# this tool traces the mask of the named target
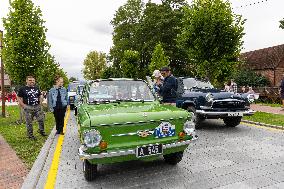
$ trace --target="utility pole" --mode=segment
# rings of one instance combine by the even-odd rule
[[[4,91],[5,93],[4,88],[4,65],[2,55],[3,57],[2,53],[3,45],[3,32],[4,31],[0,30],[0,42],[1,56],[1,60],[0,58],[1,62],[1,92],[2,98],[1,96],[2,102],[2,117],[5,117],[5,96]]]

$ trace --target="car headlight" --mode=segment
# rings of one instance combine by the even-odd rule
[[[186,121],[184,124],[184,128],[183,126],[184,132],[188,135],[193,135],[194,137],[195,133],[195,122],[194,124],[193,120],[189,121]]]
[[[209,94],[206,94],[205,98],[207,102],[213,102],[214,98],[214,97],[211,93],[207,93]]]
[[[100,142],[101,142],[102,138],[99,132],[100,131],[95,130],[91,130],[89,131],[88,131],[83,134],[84,138],[84,142],[86,146],[91,148],[94,147],[99,146]]]

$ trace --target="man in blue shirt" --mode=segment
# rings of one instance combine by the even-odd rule
[[[159,92],[160,94],[163,98],[162,102],[167,103],[174,103],[176,102],[177,94],[177,88],[178,88],[177,84],[177,80],[172,74],[169,68],[168,67],[164,67],[160,69],[161,74],[164,78],[163,84],[159,81],[157,81],[157,85],[158,85],[160,89]]]

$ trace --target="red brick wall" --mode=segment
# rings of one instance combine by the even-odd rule
[[[277,68],[275,72],[276,78],[276,85],[274,86],[280,86],[282,78],[283,78],[284,70],[284,68]]]

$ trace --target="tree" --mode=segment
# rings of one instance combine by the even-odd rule
[[[194,0],[192,4],[184,8],[185,15],[182,21],[183,24],[182,31],[178,38],[181,48],[186,49],[190,63],[191,63],[195,75],[201,77],[208,77],[213,84],[223,83],[223,81],[227,80],[229,76],[233,73],[237,63],[237,57],[239,57],[241,47],[243,43],[242,38],[244,35],[244,21],[240,15],[233,14],[229,1],[217,0]]]
[[[279,27],[283,29],[284,29],[284,20],[283,18],[280,22],[280,26]]]
[[[150,64],[152,54],[155,47],[159,42],[162,44],[166,55],[169,57],[170,65],[174,74],[179,75],[184,74],[188,71],[185,70],[187,62],[187,57],[185,51],[181,49],[177,48],[177,37],[181,32],[181,27],[182,25],[180,21],[184,15],[183,11],[183,7],[187,5],[186,0],[163,0],[161,5],[159,4],[148,2],[145,9],[143,13],[143,18],[141,22],[141,26],[138,34],[140,41],[138,44],[141,44],[140,52],[142,56],[142,63],[148,67],[149,62]]]
[[[94,80],[102,77],[101,76],[101,75],[106,68],[106,54],[101,52],[93,51],[91,51],[87,56],[84,61],[83,63],[84,67],[82,71],[83,73],[84,78],[88,80]]]
[[[259,87],[270,86],[270,81],[264,76],[257,74],[253,71],[246,68],[242,68],[235,73],[233,77],[236,83],[240,86],[248,86]]]
[[[6,18],[3,18],[4,27],[6,31],[4,39],[3,58],[5,63],[6,71],[11,79],[16,84],[23,84],[27,75],[33,75],[37,76],[38,72],[41,72],[41,70],[47,62],[48,58],[47,56],[48,50],[50,46],[46,40],[45,32],[47,31],[42,18],[42,13],[39,7],[35,7],[31,0],[14,0],[10,1],[10,5],[9,12]]]
[[[162,46],[161,43],[158,43],[155,48],[153,53],[152,56],[151,62],[149,66],[150,73],[153,73],[154,70],[158,70],[165,66],[169,66],[169,58],[166,56]]]
[[[69,82],[67,75],[60,66],[59,63],[56,62],[54,56],[53,56],[48,53],[47,56],[47,60],[45,64],[42,68],[38,70],[36,80],[37,78],[37,83],[40,87],[42,91],[43,90],[48,91],[55,83],[55,76],[60,76],[63,78],[64,82],[64,86],[67,86]]]
[[[138,74],[139,68],[138,70],[139,60],[139,53],[136,51],[126,50],[124,53],[123,59],[121,63],[121,65],[123,73],[123,77],[132,78],[136,79],[137,77],[138,79]]]
[[[121,67],[120,64],[124,56],[124,51],[129,50],[138,50],[137,33],[138,29],[140,26],[140,22],[142,18],[144,6],[144,3],[140,0],[127,0],[127,2],[117,10],[115,15],[111,23],[113,26],[114,31],[113,32],[113,46],[110,51],[110,59],[111,57],[113,63],[113,67],[117,69],[119,71]]]

